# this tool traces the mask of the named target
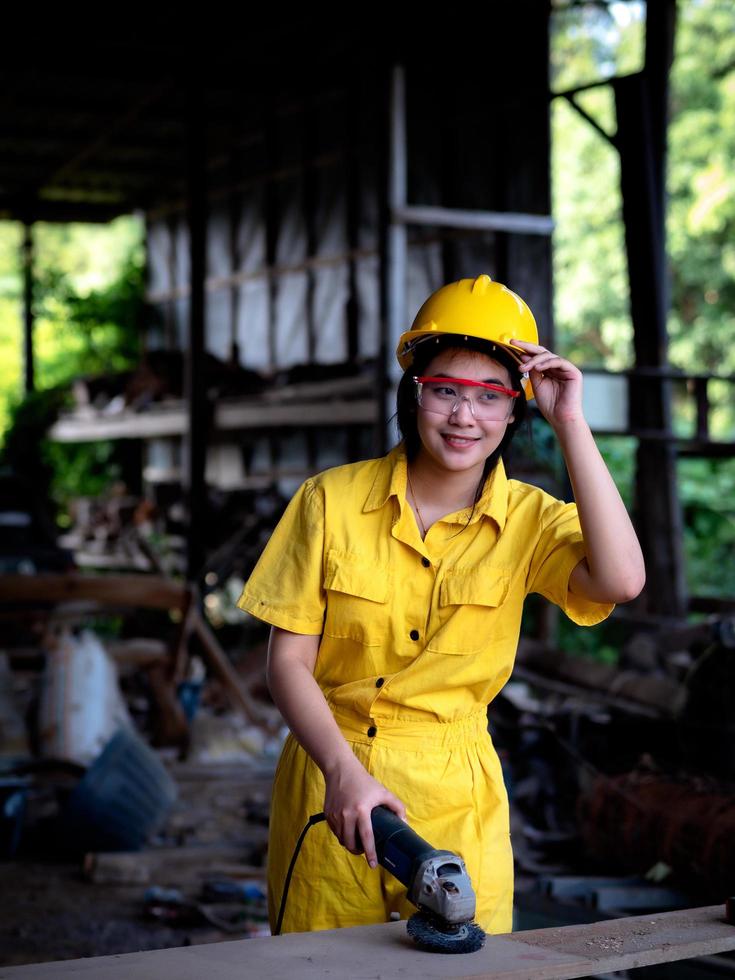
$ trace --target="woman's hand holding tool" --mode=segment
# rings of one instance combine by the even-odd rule
[[[326,790],[324,809],[328,824],[341,843],[353,854],[364,853],[370,867],[377,867],[377,862],[371,818],[372,809],[380,805],[386,806],[405,821],[406,815],[405,807],[401,801],[368,773],[354,755],[341,759],[337,766],[325,772]]]

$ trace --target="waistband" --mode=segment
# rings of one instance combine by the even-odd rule
[[[377,717],[372,718],[329,704],[343,735],[349,741],[367,745],[394,746],[413,750],[446,748],[488,737],[487,713],[484,707],[455,721],[417,720],[413,718],[393,719]]]

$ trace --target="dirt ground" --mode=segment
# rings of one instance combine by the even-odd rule
[[[152,886],[179,890],[187,902],[201,902],[202,887],[207,878],[238,878],[239,864],[260,865],[264,859],[270,774],[254,776],[242,765],[205,767],[181,765],[175,771],[180,797],[162,835],[164,848],[154,846],[129,858],[134,876],[150,865],[148,880],[127,884],[94,882],[84,873],[82,860],[53,860],[28,854],[0,864],[0,965],[6,966],[182,946],[243,938],[265,927],[249,920],[229,932],[216,928],[194,911],[173,922],[146,915],[146,891]],[[202,847],[202,861],[191,858],[191,850]]]
[[[145,885],[124,886],[96,885],[83,879],[78,864],[55,864],[18,861],[0,864],[0,964],[5,966],[171,947],[213,941],[225,937],[210,926],[177,928],[143,918]]]

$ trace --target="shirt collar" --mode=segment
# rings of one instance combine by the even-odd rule
[[[363,507],[363,512],[371,512],[384,506],[391,496],[395,496],[399,503],[406,498],[407,470],[406,457],[402,445],[397,445],[385,456],[380,459],[376,475]],[[474,510],[472,522],[482,516],[487,516],[495,521],[500,531],[504,528],[507,516],[508,494],[508,482],[502,459],[500,459],[488,480],[483,493]]]

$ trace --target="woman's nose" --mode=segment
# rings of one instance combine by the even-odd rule
[[[453,408],[450,419],[461,424],[467,424],[474,423],[475,419],[472,399],[463,394],[457,401]]]

